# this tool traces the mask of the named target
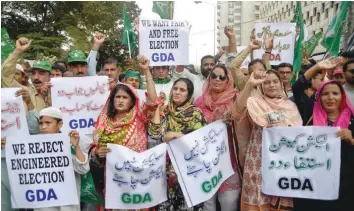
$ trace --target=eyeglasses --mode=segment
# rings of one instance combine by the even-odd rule
[[[218,75],[213,72],[212,72],[210,76],[213,80],[214,79],[218,78],[222,81],[224,81],[228,78],[227,77],[226,75]]]

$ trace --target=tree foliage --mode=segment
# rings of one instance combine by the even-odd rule
[[[2,27],[7,28],[10,38],[14,40],[20,36],[24,36],[33,39],[32,46],[25,58],[30,59],[37,59],[43,56],[54,56],[64,58],[70,50],[79,49],[88,53],[91,47],[91,43],[92,37],[95,32],[103,32],[107,38],[100,51],[100,55],[99,62],[105,58],[112,57],[116,58],[122,65],[127,65],[127,60],[129,56],[126,46],[121,45],[123,21],[122,9],[125,2],[127,11],[132,21],[140,14],[140,10],[134,2],[104,1],[21,1],[3,1],[1,4],[1,15]]]

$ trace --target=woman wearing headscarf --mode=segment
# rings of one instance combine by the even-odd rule
[[[341,158],[340,175],[339,198],[336,200],[330,200],[332,201],[322,200],[301,199],[299,198],[294,200],[294,211],[306,211],[319,210],[323,211],[344,210],[352,210],[354,206],[353,195],[354,197],[354,145],[354,140],[353,136],[354,132],[354,110],[340,82],[336,81],[327,81],[322,83],[316,94],[316,101],[313,108],[313,114],[311,120],[307,125],[320,126],[341,127],[337,134],[341,139]]]
[[[98,183],[100,187],[96,187],[103,197],[104,195],[105,179],[104,172],[106,155],[111,151],[107,146],[108,143],[122,145],[136,152],[142,152],[146,150],[148,144],[147,129],[148,121],[153,115],[157,107],[157,98],[154,84],[150,73],[147,74],[147,101],[141,108],[139,101],[139,97],[133,87],[127,84],[120,83],[112,90],[108,99],[95,124],[94,139],[94,145],[91,149],[91,163],[96,169],[96,175],[101,175],[96,178],[96,184]],[[146,68],[148,68],[149,61],[144,57],[140,59],[140,65]],[[100,206],[100,210],[105,210],[104,206]]]
[[[206,121],[200,109],[192,104],[193,100],[192,98],[194,90],[193,84],[189,79],[181,78],[174,82],[170,95],[168,105],[163,108],[162,112],[162,116],[157,112],[153,120],[149,124],[148,132],[151,137],[166,142],[176,139],[201,128],[206,125]],[[169,159],[167,157],[168,185],[169,185],[168,192],[168,200],[162,203],[156,207],[156,210],[162,211],[201,210],[202,205],[197,205],[192,208],[188,208],[181,189],[177,181],[177,177],[175,172]]]
[[[202,96],[197,98],[194,103],[197,107],[201,109],[206,118],[207,122],[211,123],[217,120],[224,119],[224,114],[231,113],[234,101],[238,92],[234,87],[234,81],[229,70],[224,65],[217,65],[212,70],[204,84]],[[240,180],[240,172],[237,160],[234,144],[235,136],[234,129],[235,124],[231,124],[228,128],[228,139],[230,151],[230,158],[235,174],[228,178],[221,186],[218,192],[212,198],[205,202],[203,210],[210,211],[216,210],[216,197],[218,197],[222,211],[232,211],[237,210],[239,197],[241,189]]]
[[[261,172],[262,152],[262,131],[264,127],[281,126],[302,126],[302,120],[296,106],[287,96],[279,75],[276,71],[270,70],[266,72],[257,70],[253,72],[244,89],[241,93],[234,105],[233,111],[233,115],[237,120],[237,134],[238,140],[248,141],[245,155],[241,154],[240,157],[246,156],[239,160],[245,160],[244,164],[243,181],[243,187],[241,199],[241,211],[251,211],[292,210],[293,206],[292,199],[276,197],[266,195],[261,192],[262,178]],[[259,94],[254,96],[250,97],[252,91],[256,87],[258,87]],[[243,152],[245,150],[239,149]]]

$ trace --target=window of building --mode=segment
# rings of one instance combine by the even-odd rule
[[[315,29],[312,34],[315,35],[316,33]]]
[[[337,12],[339,4],[337,2],[335,5],[335,12]]]
[[[305,1],[304,4],[304,6],[307,6],[307,1]]]
[[[307,11],[306,14],[306,19],[309,19],[310,17],[310,11]]]
[[[293,8],[294,4],[292,0],[291,3],[291,8]]]
[[[304,18],[303,22],[304,26],[306,24],[306,20]]]
[[[317,13],[317,8],[315,8],[317,7],[313,8],[313,15],[314,17]]]
[[[328,18],[329,16],[329,11],[328,7],[325,11],[325,18]]]
[[[313,21],[313,16],[311,16],[310,19],[310,25],[312,25]]]
[[[320,28],[320,32],[323,32],[323,28]]]
[[[317,18],[317,22],[320,22],[321,17],[320,19],[320,13],[317,13],[317,17],[315,18]]]
[[[330,6],[332,9],[334,5],[334,1],[332,1],[331,1]]]
[[[322,3],[321,8],[321,12],[323,13],[325,9],[325,3]]]
[[[288,5],[287,3],[286,7],[286,11],[288,11],[289,10]]]

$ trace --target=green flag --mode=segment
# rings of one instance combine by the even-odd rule
[[[173,1],[154,1],[152,11],[156,13],[160,16],[161,19],[173,19]]]
[[[342,34],[342,30],[347,16],[348,7],[349,9],[351,2],[349,1],[344,1],[340,3],[340,8],[337,12],[333,18],[323,39],[322,40],[321,45],[326,48],[330,55],[331,56],[338,56],[339,52],[340,43],[340,39]]]
[[[307,41],[305,43],[305,47],[307,52],[310,57],[317,46],[323,34],[323,32],[319,32],[313,36]]]
[[[122,44],[129,45],[130,47],[130,51],[133,52],[136,47],[137,44],[136,35],[134,31],[127,12],[126,11],[126,7],[124,3],[123,10],[124,25],[123,32],[123,37]]]
[[[1,63],[3,63],[14,49],[15,49],[15,45],[9,37],[8,33],[6,29],[7,28],[1,28]]]
[[[296,3],[296,8],[294,16],[292,21],[290,22],[294,22],[296,23],[296,27],[299,28],[300,32],[295,44],[294,54],[293,67],[293,81],[292,79],[293,83],[297,77],[298,72],[301,70],[301,65],[303,57],[303,47],[302,43],[304,39],[304,29],[303,18],[301,2],[299,1],[297,2]]]

